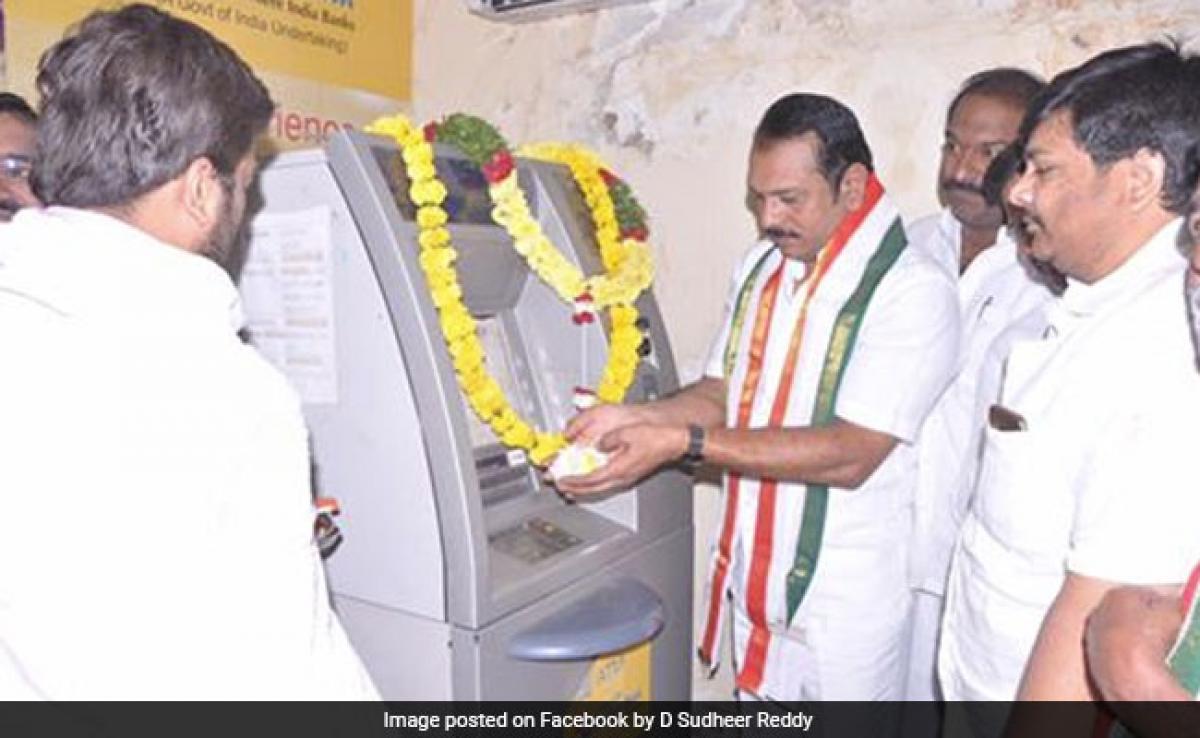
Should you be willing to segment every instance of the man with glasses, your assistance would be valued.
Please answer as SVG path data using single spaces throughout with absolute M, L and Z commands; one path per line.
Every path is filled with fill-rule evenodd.
M 8 222 L 20 208 L 40 205 L 30 187 L 29 180 L 32 154 L 35 146 L 37 116 L 25 100 L 16 94 L 4 92 L 0 94 L 0 220 Z

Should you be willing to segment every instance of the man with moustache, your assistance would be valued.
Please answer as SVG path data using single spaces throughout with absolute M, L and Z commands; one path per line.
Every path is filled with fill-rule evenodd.
M 914 614 L 906 700 L 936 700 L 935 656 L 944 587 L 951 552 L 965 508 L 974 469 L 969 452 L 975 429 L 983 425 L 973 414 L 975 385 L 984 350 L 1011 319 L 1049 296 L 1048 291 L 1026 276 L 1018 264 L 1016 245 L 1004 229 L 1001 206 L 984 198 L 984 175 L 997 156 L 1015 141 L 1027 104 L 1045 86 L 1039 79 L 1020 69 L 998 68 L 978 72 L 965 81 L 949 106 L 938 176 L 938 196 L 945 210 L 916 222 L 910 230 L 913 247 L 926 250 L 957 280 L 962 331 L 953 384 L 943 395 L 923 427 L 919 444 L 919 478 L 915 504 L 913 554 L 910 576 L 914 592 Z
M 0 500 L 12 518 L 0 546 L 0 698 L 61 700 L 378 699 L 332 610 L 316 545 L 306 435 L 298 398 L 282 377 L 238 337 L 242 319 L 237 291 L 225 267 L 235 247 L 256 169 L 254 149 L 274 109 L 267 90 L 233 51 L 199 27 L 144 4 L 90 15 L 42 57 L 36 82 L 43 99 L 33 179 L 48 208 L 22 210 L 0 233 L 0 445 Z
M 714 665 L 728 602 L 740 697 L 782 701 L 901 699 L 911 594 L 906 579 L 911 499 L 915 478 L 914 440 L 923 419 L 947 381 L 956 348 L 958 309 L 951 279 L 923 252 L 906 247 L 898 215 L 873 172 L 872 155 L 854 115 L 841 103 L 821 95 L 797 94 L 781 98 L 767 110 L 754 135 L 750 153 L 746 201 L 763 240 L 748 252 L 734 278 L 722 328 L 713 345 L 704 377 L 671 397 L 642 405 L 597 407 L 580 414 L 568 426 L 567 435 L 577 443 L 594 444 L 610 455 L 606 466 L 587 476 L 558 479 L 559 490 L 574 496 L 626 488 L 659 467 L 682 459 L 709 464 L 724 471 L 726 509 L 714 546 L 700 655 Z M 877 736 L 893 725 L 870 725 Z
M 938 175 L 937 192 L 943 211 L 918 220 L 908 229 L 913 246 L 925 250 L 957 278 L 969 283 L 979 281 L 989 269 L 983 263 L 970 270 L 977 257 L 986 254 L 1001 234 L 1002 217 L 998 208 L 986 202 L 982 193 L 983 177 L 995 156 L 1014 142 L 1023 116 L 1030 101 L 1045 85 L 1039 78 L 1021 69 L 1003 67 L 981 71 L 965 80 L 948 107 Z
M 36 137 L 37 116 L 24 99 L 14 93 L 0 92 L 0 221 L 9 221 L 19 208 L 37 206 L 39 202 L 30 189 L 29 178 Z
M 1200 105 L 1192 79 L 1195 59 L 1161 43 L 1112 50 L 1056 77 L 1034 103 L 1022 124 L 1026 168 L 1009 195 L 1012 203 L 1024 211 L 1033 256 L 1048 262 L 1068 279 L 1062 298 L 1022 322 L 1036 321 L 1035 338 L 1013 342 L 997 397 L 980 398 L 990 404 L 978 485 L 952 563 L 939 657 L 939 678 L 948 700 L 1093 699 L 1086 675 L 1083 641 L 1085 620 L 1107 591 L 1121 584 L 1181 584 L 1200 551 L 1191 523 L 1200 515 L 1200 499 L 1186 487 L 1193 444 L 1189 432 L 1200 411 L 1200 385 L 1180 291 L 1186 264 L 1175 243 L 1197 177 L 1193 159 Z M 978 733 L 991 734 L 996 726 L 976 724 Z

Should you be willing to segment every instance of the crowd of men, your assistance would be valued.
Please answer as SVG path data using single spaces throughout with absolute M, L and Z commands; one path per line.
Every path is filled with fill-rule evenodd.
M 1178 634 L 1191 598 L 1182 588 L 1200 557 L 1200 497 L 1188 488 L 1192 423 L 1200 414 L 1195 344 L 1200 268 L 1189 272 L 1186 254 L 1200 233 L 1200 61 L 1171 45 L 1154 43 L 1108 51 L 1048 81 L 1011 67 L 982 71 L 966 79 L 946 113 L 937 189 L 943 211 L 906 225 L 875 171 L 872 152 L 852 111 L 827 95 L 789 94 L 768 108 L 751 141 L 745 197 L 761 236 L 732 277 L 723 323 L 701 379 L 655 403 L 587 409 L 568 424 L 568 436 L 609 453 L 607 466 L 555 483 L 570 498 L 611 493 L 682 459 L 723 471 L 725 511 L 713 545 L 699 654 L 715 668 L 729 623 L 738 697 L 747 700 L 1100 700 L 1193 698 Z M 0 541 L 6 561 L 38 561 L 38 566 L 0 568 L 0 696 L 56 699 L 253 697 L 371 699 L 377 696 L 330 607 L 313 533 L 305 430 L 294 391 L 237 337 L 242 320 L 231 275 L 256 169 L 254 151 L 274 106 L 265 87 L 229 48 L 198 27 L 145 5 L 94 13 L 45 54 L 38 69 L 39 117 L 16 96 L 0 95 L 0 211 L 13 222 L 0 228 L 0 449 L 0 498 L 22 518 Z M 1004 721 L 965 710 L 947 712 L 945 725 L 997 735 Z
M 948 109 L 937 186 L 943 211 L 908 225 L 906 248 L 894 248 L 895 211 L 873 172 L 871 151 L 851 111 L 825 95 L 789 95 L 774 104 L 759 123 L 750 152 L 747 201 L 762 238 L 735 273 L 723 323 L 703 379 L 656 403 L 586 410 L 567 427 L 570 437 L 610 453 L 607 466 L 585 477 L 559 480 L 559 488 L 575 497 L 623 488 L 675 459 L 702 460 L 724 471 L 725 514 L 714 544 L 701 655 L 709 658 L 729 607 L 739 697 L 768 700 L 945 700 L 963 708 L 904 720 L 909 731 L 1000 735 L 1008 712 L 970 708 L 971 702 L 1192 697 L 1197 660 L 1178 633 L 1189 600 L 1179 595 L 1200 554 L 1192 524 L 1200 503 L 1189 487 L 1191 420 L 1200 416 L 1200 379 L 1185 287 L 1200 171 L 1200 61 L 1169 44 L 1152 43 L 1105 52 L 1047 82 L 1019 69 L 995 68 L 968 77 Z M 1095 715 L 1084 713 L 1074 728 L 1090 736 Z

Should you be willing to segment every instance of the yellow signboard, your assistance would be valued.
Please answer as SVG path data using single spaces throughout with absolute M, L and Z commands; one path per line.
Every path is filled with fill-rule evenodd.
M 338 127 L 361 127 L 380 115 L 407 108 L 411 97 L 412 25 L 412 0 L 143 0 L 149 4 L 204 27 L 234 48 L 267 84 L 279 106 L 270 133 L 284 147 L 317 143 Z M 4 0 L 8 87 L 35 101 L 33 78 L 41 52 L 59 39 L 67 28 L 95 9 L 109 9 L 125 3 L 112 0 Z

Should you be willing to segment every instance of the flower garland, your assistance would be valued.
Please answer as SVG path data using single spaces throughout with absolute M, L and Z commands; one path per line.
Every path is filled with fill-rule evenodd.
M 453 144 L 474 164 L 480 168 L 489 185 L 494 220 L 505 228 L 513 239 L 513 247 L 526 261 L 530 268 L 568 304 L 574 304 L 579 311 L 588 312 L 587 301 L 592 303 L 591 312 L 618 304 L 630 304 L 652 283 L 653 271 L 649 247 L 645 242 L 644 212 L 638 206 L 624 208 L 629 222 L 627 230 L 617 232 L 625 239 L 615 244 L 611 224 L 617 215 L 616 198 L 599 198 L 597 188 L 591 186 L 593 219 L 608 242 L 600 242 L 607 273 L 587 278 L 551 243 L 529 211 L 528 203 L 519 186 L 511 150 L 496 129 L 481 118 L 455 113 L 441 122 L 428 124 L 424 130 L 427 139 Z M 548 156 L 570 153 L 575 165 L 571 173 L 578 175 L 588 167 L 604 172 L 595 155 L 581 155 L 581 149 L 548 146 L 531 148 Z M 603 212 L 605 199 L 610 199 L 612 212 Z M 617 178 L 609 172 L 606 181 L 618 182 Z M 579 182 L 586 198 L 590 189 Z
M 600 402 L 617 403 L 623 399 L 636 371 L 643 336 L 637 326 L 638 314 L 630 299 L 621 299 L 630 293 L 635 297 L 651 282 L 653 271 L 646 239 L 648 232 L 645 222 L 645 213 L 627 185 L 613 174 L 595 154 L 580 146 L 546 143 L 523 147 L 519 153 L 530 158 L 565 165 L 571 172 L 591 213 L 602 262 L 612 279 L 597 277 L 586 280 L 585 296 L 595 295 L 597 304 L 611 306 L 610 359 L 597 387 L 596 396 Z
M 586 279 L 547 239 L 532 216 L 517 182 L 515 163 L 508 147 L 495 128 L 478 118 L 458 114 L 418 130 L 403 116 L 381 118 L 366 130 L 391 137 L 399 144 L 410 183 L 410 196 L 417 209 L 419 257 L 460 386 L 472 410 L 490 426 L 504 445 L 526 450 L 534 463 L 542 466 L 566 444 L 563 436 L 536 430 L 515 412 L 497 381 L 487 371 L 474 320 L 464 304 L 454 264 L 457 257 L 447 226 L 449 218 L 442 205 L 448 193 L 436 172 L 432 142 L 438 139 L 457 146 L 482 172 L 489 185 L 494 219 L 513 237 L 514 247 L 531 268 L 563 299 L 574 306 L 576 323 L 592 322 L 597 309 L 609 307 L 611 323 L 609 358 L 594 396 L 605 402 L 620 402 L 633 379 L 643 340 L 633 302 L 649 284 L 653 274 L 643 212 L 628 187 L 601 165 L 594 155 L 574 147 L 536 147 L 530 151 L 539 158 L 568 165 L 590 208 L 607 273 Z

